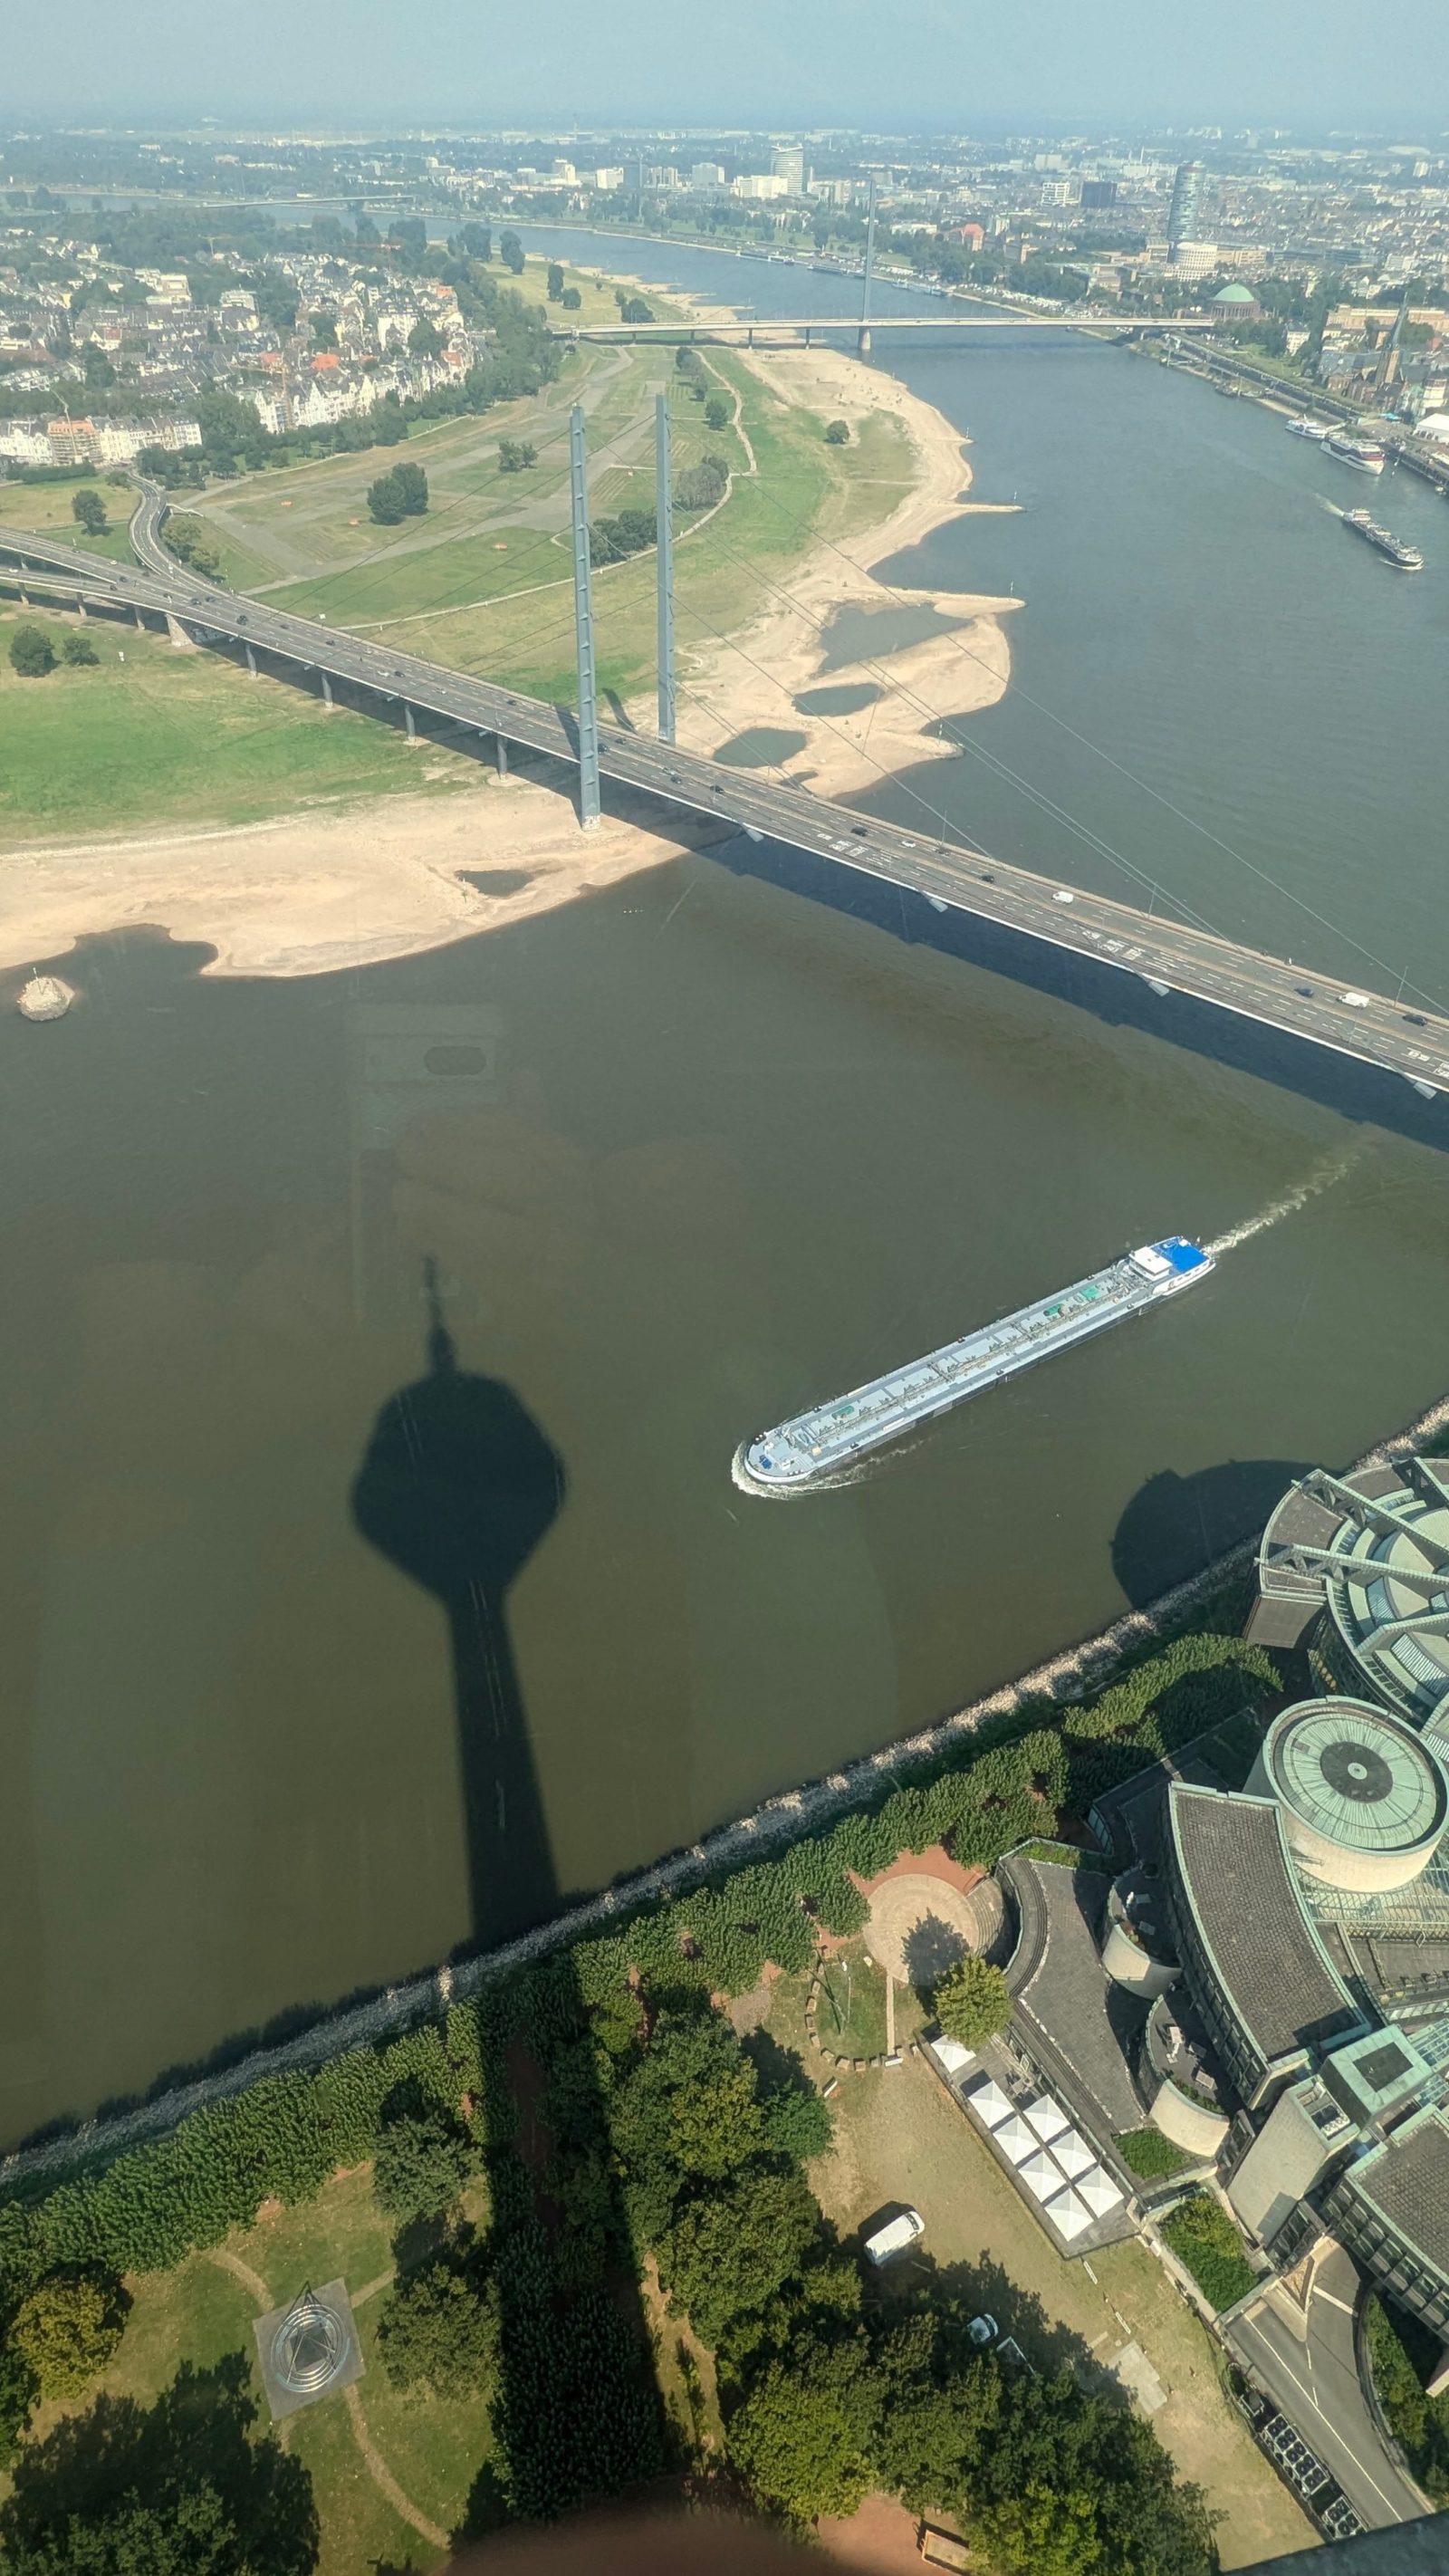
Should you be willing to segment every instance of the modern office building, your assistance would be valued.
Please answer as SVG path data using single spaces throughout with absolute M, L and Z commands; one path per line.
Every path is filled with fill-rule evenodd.
M 1175 175 L 1167 227 L 1168 248 L 1175 253 L 1183 242 L 1195 242 L 1198 238 L 1198 229 L 1201 165 L 1193 160 L 1178 166 Z
M 1412 1456 L 1340 1478 L 1316 1468 L 1290 1486 L 1266 1525 L 1258 1555 L 1258 1596 L 1248 1627 L 1249 1638 L 1270 1647 L 1305 1646 L 1321 1688 L 1376 1702 L 1442 1746 L 1449 1746 L 1449 1460 Z
M 786 193 L 792 197 L 804 196 L 809 176 L 803 147 L 796 145 L 779 146 L 772 153 L 771 171 L 773 175 L 784 180 L 786 184 Z

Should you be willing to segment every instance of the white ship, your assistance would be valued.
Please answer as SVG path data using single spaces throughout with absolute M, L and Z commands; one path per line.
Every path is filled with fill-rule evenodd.
M 1302 438 L 1321 443 L 1327 440 L 1332 433 L 1333 423 L 1321 421 L 1310 415 L 1300 415 L 1288 419 L 1287 426 L 1290 433 Z
M 1011 1376 L 1206 1277 L 1215 1266 L 1212 1254 L 1191 1240 L 1176 1235 L 1137 1249 L 1090 1277 L 741 1444 L 733 1464 L 734 1480 L 743 1490 L 784 1495 L 829 1485 L 863 1455 L 888 1444 Z
M 1355 470 L 1376 475 L 1383 473 L 1386 460 L 1384 449 L 1376 442 L 1357 438 L 1345 431 L 1336 430 L 1329 433 L 1324 442 L 1324 451 Z

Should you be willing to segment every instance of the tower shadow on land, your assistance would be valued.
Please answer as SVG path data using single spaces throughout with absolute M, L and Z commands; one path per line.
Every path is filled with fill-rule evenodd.
M 607 2146 L 606 2113 L 583 2042 L 589 2024 L 571 1952 L 561 1948 L 541 1963 L 484 1986 L 476 2002 L 491 2222 L 487 2257 L 499 2300 L 498 2380 L 492 2415 L 497 2451 L 479 2470 L 455 2542 L 478 2539 L 505 2520 L 549 2520 L 653 2476 L 662 2464 L 659 2403 L 636 2282 L 622 2258 L 629 2239 L 616 2183 L 604 2163 L 595 2262 L 582 2266 L 556 2193 L 556 2121 L 548 2087 L 557 2049 L 566 2047 L 573 2069 L 568 2129 Z M 564 1464 L 520 1398 L 504 1382 L 463 1370 L 441 1311 L 436 1260 L 423 1265 L 430 1316 L 427 1373 L 387 1400 L 378 1415 L 351 1493 L 353 1522 L 372 1548 L 439 1601 L 450 1626 L 471 1911 L 470 1948 L 485 1950 L 551 1915 L 560 1900 L 507 1617 L 507 1594 L 563 1509 Z

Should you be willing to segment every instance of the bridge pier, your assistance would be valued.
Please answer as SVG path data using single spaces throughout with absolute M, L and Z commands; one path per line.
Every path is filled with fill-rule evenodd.
M 496 773 L 500 780 L 509 775 L 508 762 L 508 752 L 506 738 L 501 734 L 495 734 Z
M 862 325 L 858 332 L 857 339 L 857 353 L 863 356 L 870 354 L 872 343 L 871 332 L 868 326 Z
M 259 674 L 253 647 L 248 643 L 244 647 L 249 674 L 254 679 L 258 678 Z
M 132 613 L 135 627 L 137 631 L 144 631 L 143 620 L 139 604 L 133 603 Z
M 194 640 L 181 620 L 168 610 L 166 616 L 168 636 L 174 649 L 183 650 L 195 649 Z
M 416 729 L 413 712 L 410 703 L 404 702 L 404 714 L 406 727 L 407 739 L 410 746 L 415 745 L 417 740 Z
M 83 592 L 78 591 L 76 604 L 79 617 L 84 620 L 89 616 Z
M 319 674 L 321 682 L 322 697 L 325 709 L 329 713 L 334 710 L 334 701 L 329 676 L 323 669 Z

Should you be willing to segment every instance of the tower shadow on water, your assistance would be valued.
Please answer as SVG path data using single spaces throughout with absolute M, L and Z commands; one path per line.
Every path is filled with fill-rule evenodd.
M 481 2469 L 455 2540 L 475 2539 L 505 2519 L 544 2520 L 649 2480 L 663 2464 L 662 2420 L 619 2196 L 608 2165 L 606 2107 L 592 2078 L 586 2014 L 571 1953 L 561 1949 L 539 1965 L 484 1987 L 477 2003 L 491 2219 L 488 2254 L 499 2297 L 499 2366 L 493 2418 L 497 2454 Z M 354 1523 L 372 1548 L 440 1602 L 451 1633 L 473 1948 L 485 1949 L 551 1914 L 559 1897 L 507 1612 L 507 1594 L 559 1515 L 567 1492 L 563 1462 L 521 1399 L 504 1382 L 462 1369 L 442 1312 L 436 1261 L 423 1264 L 429 1315 L 426 1374 L 388 1399 L 377 1416 L 351 1495 Z M 604 2198 L 584 2248 L 559 2205 L 549 2081 L 565 2056 L 570 2066 L 567 2146 L 593 2143 Z
M 441 1309 L 436 1262 L 424 1264 L 429 1313 L 428 1373 L 390 1398 L 378 1415 L 351 1497 L 355 1525 L 376 1550 L 441 1603 L 451 1632 L 473 1945 L 488 1947 L 548 1912 L 557 1892 L 506 1610 L 507 1592 L 560 1513 L 566 1492 L 563 1463 L 519 1397 L 503 1382 L 462 1370 Z

